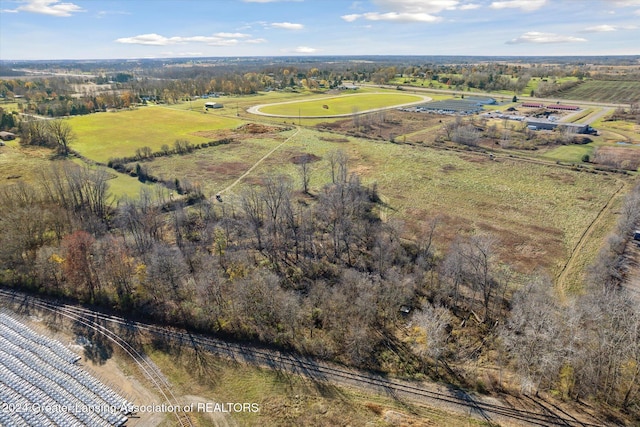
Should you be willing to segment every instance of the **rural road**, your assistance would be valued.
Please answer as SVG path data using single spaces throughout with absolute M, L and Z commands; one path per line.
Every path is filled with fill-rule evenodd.
M 354 369 L 298 355 L 246 344 L 227 342 L 205 335 L 193 333 L 188 331 L 135 321 L 74 305 L 12 291 L 0 290 L 0 300 L 11 309 L 26 314 L 36 311 L 64 317 L 74 322 L 81 323 L 118 341 L 122 346 L 134 349 L 124 337 L 134 338 L 141 333 L 166 342 L 209 353 L 248 365 L 266 367 L 286 376 L 291 374 L 304 376 L 323 386 L 353 387 L 371 393 L 392 396 L 404 405 L 422 405 L 473 418 L 490 423 L 503 423 L 510 426 L 578 426 L 585 427 L 600 426 L 605 424 L 590 416 L 580 420 L 543 400 L 529 396 L 507 404 L 497 398 L 476 395 L 451 386 L 422 381 L 414 382 L 393 379 L 376 373 Z M 187 417 L 178 420 L 181 425 L 191 425 Z M 178 401 L 167 389 L 167 401 Z M 146 358 L 143 354 L 137 353 L 139 357 Z M 154 372 L 161 377 L 161 372 Z
M 327 118 L 351 117 L 351 116 L 386 110 L 420 104 L 431 101 L 432 98 L 422 95 L 416 95 L 422 97 L 421 100 L 408 103 L 400 104 L 388 107 L 377 108 L 343 114 L 332 114 L 316 116 L 284 115 L 265 113 L 260 111 L 260 109 L 266 106 L 291 104 L 303 102 L 308 102 L 320 100 L 324 101 L 337 98 L 344 98 L 345 95 L 336 96 L 298 100 L 276 103 L 266 104 L 262 104 L 250 107 L 247 111 L 248 113 L 270 117 L 287 118 L 299 118 L 299 117 L 316 119 Z M 389 94 L 387 93 L 364 93 L 362 94 L 350 94 L 345 96 L 354 96 L 378 94 Z

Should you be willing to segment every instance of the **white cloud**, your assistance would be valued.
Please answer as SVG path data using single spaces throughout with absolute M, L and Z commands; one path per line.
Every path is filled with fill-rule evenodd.
M 636 7 L 640 6 L 640 0 L 615 0 L 612 2 L 615 6 L 620 7 Z
M 162 52 L 161 55 L 169 57 L 201 57 L 206 56 L 201 52 L 174 52 L 168 51 L 170 52 Z
M 391 12 L 406 13 L 422 13 L 431 14 L 438 13 L 444 10 L 452 10 L 456 8 L 460 2 L 459 0 L 374 0 L 374 3 L 380 6 L 384 10 Z
M 131 44 L 154 45 L 158 45 L 158 46 L 171 44 L 168 38 L 154 33 L 150 34 L 147 34 L 130 37 L 120 38 L 116 39 L 116 42 L 126 44 Z
M 577 37 L 561 35 L 553 33 L 533 32 L 528 32 L 515 39 L 506 42 L 506 44 L 538 43 L 541 44 L 561 43 L 578 42 L 586 42 L 587 40 L 583 38 L 577 38 Z
M 257 44 L 266 43 L 267 41 L 266 39 L 262 38 L 258 38 L 254 39 L 250 39 L 246 40 L 246 43 L 251 44 Z
M 542 7 L 546 4 L 546 0 L 507 0 L 503 1 L 495 1 L 491 3 L 490 8 L 497 9 L 513 8 L 517 8 L 521 9 L 525 11 L 533 11 L 538 9 Z
M 352 22 L 363 16 L 360 14 L 347 14 L 349 15 L 345 15 L 341 16 L 342 19 L 348 22 Z
M 285 22 L 280 22 L 282 23 L 271 23 L 269 26 L 273 28 L 285 29 L 292 30 L 300 30 L 304 28 L 305 27 L 301 24 Z
M 638 27 L 634 25 L 616 26 L 608 25 L 599 25 L 586 28 L 580 32 L 586 33 L 601 32 L 613 32 L 623 30 L 634 30 L 638 28 Z
M 23 5 L 16 8 L 15 11 L 20 11 L 43 14 L 60 17 L 67 17 L 72 16 L 72 14 L 86 11 L 77 5 L 72 3 L 61 2 L 57 0 L 25 0 Z
M 16 9 L 2 9 L 1 8 L 0 13 L 17 13 L 20 12 Z
M 213 36 L 197 36 L 181 37 L 183 36 L 167 37 L 153 33 L 129 37 L 119 38 L 115 40 L 117 43 L 128 44 L 148 45 L 153 46 L 164 46 L 191 43 L 203 43 L 212 46 L 231 46 L 239 44 L 238 36 L 231 33 L 219 33 Z M 241 33 L 240 37 L 247 37 L 249 36 Z
M 296 48 L 295 47 L 294 52 L 299 53 L 313 53 L 318 52 L 318 49 L 310 47 L 304 46 L 300 46 Z
M 241 33 L 232 33 L 220 32 L 215 34 L 216 37 L 231 38 L 246 38 L 251 36 L 249 34 Z
M 600 25 L 596 26 L 588 27 L 581 31 L 582 32 L 612 32 L 617 31 L 617 28 L 613 26 L 604 24 L 606 25 Z
M 425 13 L 405 13 L 391 12 L 385 13 L 369 12 L 362 14 L 354 14 L 342 16 L 342 19 L 348 22 L 352 22 L 360 18 L 372 21 L 384 21 L 407 22 L 436 22 L 441 20 L 442 18 Z
M 373 21 L 410 22 L 415 22 L 432 23 L 442 21 L 442 18 L 436 14 L 443 11 L 464 10 L 471 10 L 479 8 L 480 4 L 470 3 L 463 3 L 458 0 L 373 0 L 373 3 L 379 7 L 381 11 L 370 12 L 355 14 L 346 14 L 340 17 L 347 22 L 351 22 L 361 19 Z
M 131 15 L 131 13 L 130 12 L 122 11 L 100 11 L 96 14 L 98 18 L 102 18 L 111 15 Z

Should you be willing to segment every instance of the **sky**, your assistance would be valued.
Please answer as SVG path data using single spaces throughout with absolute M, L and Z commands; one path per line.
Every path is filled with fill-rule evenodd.
M 640 0 L 281 0 L 0 0 L 0 60 L 160 58 L 179 57 L 304 56 L 344 55 L 480 55 L 485 56 L 640 55 Z

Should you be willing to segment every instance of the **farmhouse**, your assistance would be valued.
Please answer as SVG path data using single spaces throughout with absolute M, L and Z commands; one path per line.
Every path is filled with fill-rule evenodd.
M 207 109 L 211 108 L 215 109 L 219 109 L 223 108 L 223 104 L 214 102 L 206 102 L 205 104 L 205 108 Z
M 527 102 L 523 103 L 522 102 L 522 107 L 531 108 L 542 108 L 545 106 L 541 103 Z
M 11 133 L 12 132 L 1 131 L 0 134 L 0 140 L 4 141 L 13 140 L 15 139 L 15 134 Z

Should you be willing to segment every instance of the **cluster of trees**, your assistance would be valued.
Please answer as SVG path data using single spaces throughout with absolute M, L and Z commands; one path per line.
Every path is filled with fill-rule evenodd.
M 534 278 L 514 295 L 510 316 L 505 326 L 500 332 L 506 351 L 520 376 L 522 388 L 526 392 L 551 391 L 559 393 L 562 397 L 578 400 L 596 400 L 615 407 L 622 408 L 625 412 L 638 414 L 640 362 L 640 312 L 636 302 L 622 290 L 599 284 L 587 288 L 585 294 L 561 304 L 559 296 L 554 293 L 552 282 L 544 278 Z
M 312 196 L 295 191 L 288 176 L 266 176 L 260 185 L 246 187 L 235 204 L 211 203 L 203 199 L 189 206 L 160 190 L 143 192 L 136 200 L 121 200 L 115 206 L 108 192 L 108 174 L 60 160 L 52 170 L 43 172 L 34 186 L 19 182 L 0 190 L 0 279 L 2 283 L 99 304 L 178 325 L 271 344 L 364 367 L 412 366 L 417 369 L 445 367 L 445 375 L 459 364 L 484 356 L 508 362 L 520 376 L 523 391 L 560 391 L 566 399 L 596 399 L 633 412 L 640 402 L 640 313 L 620 289 L 623 239 L 640 219 L 640 186 L 627 198 L 616 237 L 611 237 L 605 255 L 594 265 L 586 294 L 563 301 L 555 295 L 550 280 L 535 276 L 513 294 L 516 274 L 495 255 L 496 240 L 488 235 L 461 236 L 446 250 L 436 252 L 432 244 L 438 219 L 408 241 L 401 221 L 381 221 L 377 214 L 378 194 L 349 172 L 347 155 L 339 151 L 329 153 L 324 161 L 332 181 Z M 399 342 L 398 329 L 411 322 L 409 347 Z M 309 174 L 309 162 L 300 162 L 300 174 Z M 415 308 L 407 319 L 402 307 Z
M 18 116 L 16 112 L 9 112 L 0 107 L 0 130 L 7 131 L 16 131 L 19 121 Z
M 37 119 L 33 120 L 21 120 L 19 127 L 20 143 L 24 145 L 32 145 L 48 147 L 56 149 L 58 154 L 64 156 L 68 155 L 70 151 L 70 145 L 75 141 L 76 137 L 70 124 L 66 121 L 62 119 L 50 120 L 42 120 Z
M 240 338 L 257 339 L 325 357 L 333 357 L 362 366 L 376 366 L 375 358 L 385 340 L 391 339 L 400 315 L 399 307 L 415 298 L 428 266 L 425 251 L 402 245 L 399 228 L 381 222 L 374 213 L 376 191 L 361 185 L 357 176 L 347 173 L 346 156 L 337 153 L 331 163 L 334 181 L 317 194 L 317 204 L 295 200 L 290 180 L 285 177 L 266 177 L 263 186 L 246 189 L 238 206 L 202 202 L 189 208 L 163 194 L 143 193 L 138 200 L 121 201 L 117 207 L 111 206 L 104 173 L 85 169 L 66 163 L 41 176 L 39 186 L 20 184 L 2 189 L 0 206 L 0 260 L 3 282 L 32 286 L 42 291 L 152 316 L 160 321 L 230 334 Z
M 566 91 L 581 84 L 585 80 L 571 80 L 560 83 L 554 80 L 549 81 L 543 81 L 539 82 L 537 87 L 532 96 L 543 97 L 541 98 L 548 97 L 557 96 L 562 94 L 562 92 Z

